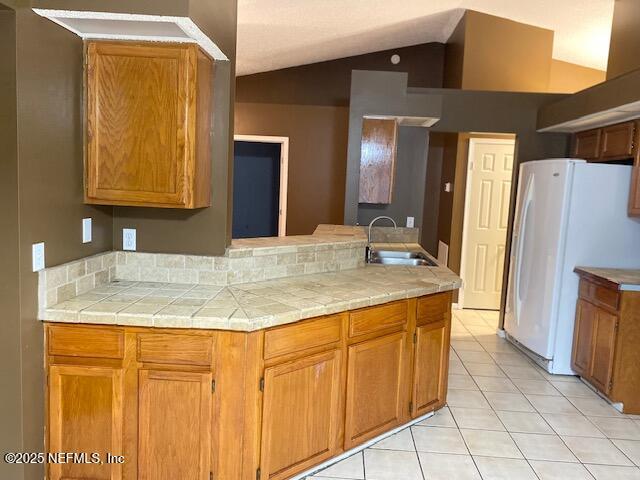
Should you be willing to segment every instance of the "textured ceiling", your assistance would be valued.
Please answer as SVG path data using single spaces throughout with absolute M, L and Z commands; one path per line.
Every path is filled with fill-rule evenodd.
M 604 70 L 607 62 L 614 0 L 238 0 L 238 31 L 237 74 L 243 75 L 427 42 L 446 42 L 466 8 L 553 30 L 555 34 L 553 57 L 557 59 Z

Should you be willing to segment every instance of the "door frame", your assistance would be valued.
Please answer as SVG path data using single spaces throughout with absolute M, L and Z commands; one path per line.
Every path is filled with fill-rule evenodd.
M 279 197 L 279 208 L 278 237 L 286 236 L 287 210 L 287 202 L 288 194 L 287 190 L 288 184 L 288 167 L 289 145 L 289 137 L 253 135 L 246 135 L 234 134 L 234 142 L 238 141 L 260 143 L 276 143 L 280 144 L 280 174 Z
M 472 171 L 469 166 L 475 152 L 475 143 L 487 143 L 501 145 L 513 144 L 514 149 L 514 169 L 515 167 L 515 154 L 516 138 L 470 137 L 469 141 L 466 168 L 466 179 L 462 236 L 461 251 L 460 276 L 462 276 L 467 266 L 467 261 L 466 246 L 468 242 L 468 225 L 470 213 L 470 194 L 472 178 Z M 464 292 L 465 282 L 463 278 L 462 284 L 459 290 L 458 301 L 459 308 L 464 309 Z M 511 194 L 513 190 L 513 179 L 511 185 Z M 505 262 L 506 260 L 506 248 L 505 250 Z M 506 235 L 510 234 L 507 231 Z M 500 305 L 497 309 L 500 310 Z

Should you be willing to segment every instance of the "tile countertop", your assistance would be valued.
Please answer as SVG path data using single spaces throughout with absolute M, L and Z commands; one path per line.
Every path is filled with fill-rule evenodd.
M 41 320 L 57 322 L 122 325 L 173 328 L 194 328 L 251 331 L 294 322 L 303 319 L 460 288 L 461 279 L 445 267 L 416 267 L 367 265 L 362 268 L 333 272 L 310 274 L 225 287 L 208 285 L 149 282 L 115 281 L 48 308 L 41 313 Z M 384 244 L 384 248 L 421 248 L 414 244 Z
M 598 278 L 618 286 L 618 290 L 625 291 L 640 291 L 640 269 L 621 269 L 607 268 L 585 267 L 580 266 L 575 268 L 576 273 Z

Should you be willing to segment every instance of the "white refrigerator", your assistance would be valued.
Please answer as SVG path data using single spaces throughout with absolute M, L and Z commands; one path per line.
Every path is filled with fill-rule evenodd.
M 579 276 L 572 271 L 577 266 L 624 268 L 640 268 L 640 221 L 627 216 L 627 207 L 632 166 L 587 163 L 583 160 L 567 159 L 551 159 L 523 163 L 520 168 L 516 210 L 515 214 L 504 326 L 508 338 L 520 346 L 552 374 L 575 374 L 571 368 L 571 355 Z

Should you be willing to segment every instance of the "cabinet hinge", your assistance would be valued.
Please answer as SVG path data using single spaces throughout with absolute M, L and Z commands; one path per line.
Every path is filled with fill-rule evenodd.
M 209 480 L 213 480 L 213 472 L 210 472 L 209 479 Z
M 261 470 L 259 467 L 256 471 L 256 480 L 260 480 L 261 476 Z
M 416 344 L 417 344 L 417 333 L 414 333 L 413 338 L 413 343 Z
M 215 393 L 216 389 L 216 381 L 214 378 L 211 383 L 211 392 L 214 393 Z
M 412 412 L 413 410 L 413 402 L 409 402 L 409 411 Z
M 264 377 L 262 377 L 259 382 L 259 390 L 263 392 L 264 391 L 264 387 L 265 383 Z

